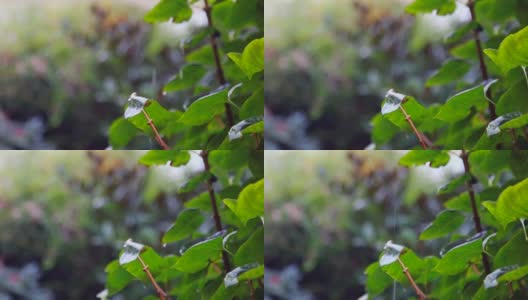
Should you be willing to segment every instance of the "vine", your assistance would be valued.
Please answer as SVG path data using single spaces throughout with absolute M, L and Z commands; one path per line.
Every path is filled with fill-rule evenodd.
M 522 299 L 527 292 L 526 285 L 528 278 L 528 258 L 513 253 L 524 253 L 528 248 L 528 243 L 525 237 L 524 221 L 528 216 L 528 173 L 525 168 L 528 156 L 528 151 L 504 150 L 482 150 L 470 151 L 414 150 L 409 152 L 400 159 L 400 164 L 409 167 L 425 165 L 435 168 L 447 165 L 450 161 L 459 159 L 459 163 L 463 165 L 463 172 L 438 190 L 439 198 L 448 198 L 442 205 L 446 208 L 438 214 L 435 220 L 424 228 L 419 235 L 420 240 L 431 243 L 436 239 L 436 245 L 443 245 L 439 256 L 433 255 L 421 257 L 409 248 L 389 241 L 385 246 L 379 260 L 367 267 L 367 298 L 372 299 L 390 288 L 393 281 L 405 286 L 410 285 L 419 299 Z
M 166 165 L 169 169 L 187 165 L 193 156 L 202 160 L 203 170 L 189 179 L 187 183 L 179 188 L 179 193 L 192 193 L 197 195 L 185 203 L 183 208 L 173 223 L 160 238 L 164 255 L 159 254 L 155 249 L 157 245 L 149 246 L 129 239 L 124 244 L 124 249 L 118 258 L 107 265 L 106 289 L 99 294 L 99 298 L 105 299 L 118 293 L 138 280 L 151 286 L 157 297 L 162 300 L 169 300 L 173 297 L 179 299 L 256 299 L 263 296 L 262 279 L 264 275 L 263 236 L 264 199 L 263 192 L 263 151 L 246 149 L 248 151 L 218 150 L 192 152 L 181 150 L 150 150 L 138 161 L 145 166 Z
M 528 64 L 528 20 L 522 12 L 525 7 L 523 1 L 513 0 L 471 0 L 463 1 L 447 0 L 441 1 L 415 0 L 405 8 L 408 13 L 415 14 L 435 13 L 439 15 L 449 15 L 455 12 L 458 3 L 467 9 L 471 17 L 469 21 L 458 28 L 446 39 L 453 59 L 445 62 L 438 71 L 427 80 L 425 88 L 448 85 L 458 91 L 443 103 L 436 103 L 428 107 L 424 106 L 420 101 L 410 96 L 389 91 L 382 104 L 381 114 L 375 116 L 372 120 L 372 140 L 378 149 L 390 147 L 393 139 L 402 137 L 400 133 L 406 134 L 412 132 L 414 137 L 423 149 L 430 149 L 432 144 L 441 149 L 526 149 L 528 145 L 526 134 L 528 122 L 528 105 L 521 98 L 528 90 L 525 69 Z M 431 144 L 424 143 L 425 133 L 433 139 Z
M 185 62 L 175 76 L 162 87 L 153 87 L 161 90 L 157 98 L 137 96 L 134 92 L 127 103 L 124 116 L 114 121 L 109 130 L 110 144 L 114 150 L 130 147 L 140 138 L 154 139 L 156 143 L 152 148 L 171 149 L 235 149 L 241 147 L 262 149 L 264 102 L 263 90 L 264 80 L 264 55 L 263 0 L 221 1 L 162 0 L 144 16 L 145 21 L 152 23 L 184 23 L 200 12 L 204 13 L 207 19 L 207 25 L 192 34 L 188 39 L 181 42 Z

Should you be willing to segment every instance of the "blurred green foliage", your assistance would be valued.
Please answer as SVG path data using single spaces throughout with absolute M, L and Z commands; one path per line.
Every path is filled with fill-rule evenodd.
M 122 108 L 132 90 L 145 94 L 162 94 L 162 82 L 167 81 L 183 59 L 178 43 L 196 28 L 196 24 L 192 23 L 178 31 L 172 31 L 162 26 L 152 27 L 141 21 L 142 11 L 136 6 L 122 2 L 103 1 L 90 5 L 90 1 L 80 1 L 75 4 L 53 0 L 49 5 L 23 2 L 17 5 L 8 5 L 1 17 L 1 29 L 8 33 L 0 48 L 0 62 L 2 66 L 0 73 L 0 149 L 105 149 L 108 145 L 107 130 L 115 117 L 122 114 Z M 143 148 L 152 144 L 147 137 L 135 141 L 130 147 Z M 162 103 L 174 101 L 180 94 L 159 98 Z

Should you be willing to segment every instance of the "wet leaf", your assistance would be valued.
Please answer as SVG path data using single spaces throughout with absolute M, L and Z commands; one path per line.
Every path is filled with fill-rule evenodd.
M 180 118 L 180 122 L 189 125 L 195 126 L 205 124 L 211 121 L 215 116 L 224 112 L 225 108 L 225 104 L 227 101 L 227 89 L 224 87 L 219 90 L 200 98 L 193 102 Z
M 439 238 L 452 233 L 456 230 L 463 224 L 465 220 L 465 216 L 461 212 L 454 210 L 444 210 L 438 214 L 435 220 L 424 229 L 420 236 L 420 240 L 427 240 Z
M 259 267 L 259 263 L 249 263 L 251 264 L 246 264 L 242 266 L 238 267 L 227 273 L 224 279 L 224 284 L 226 288 L 229 287 L 236 285 L 239 283 L 239 276 L 249 271 L 258 267 Z
M 405 249 L 405 247 L 404 246 L 392 243 L 392 241 L 388 241 L 385 245 L 384 248 L 383 253 L 379 261 L 381 267 L 391 264 L 398 260 L 398 259 Z
M 458 245 L 446 252 L 444 256 L 440 260 L 434 269 L 438 273 L 446 275 L 455 275 L 462 272 L 468 268 L 471 263 L 475 263 L 480 261 L 481 257 L 482 249 L 482 238 L 478 238 L 471 241 Z
M 397 110 L 398 110 L 405 100 L 407 96 L 403 94 L 397 93 L 392 89 L 387 92 L 384 101 L 382 105 L 381 114 L 384 115 L 388 114 Z
M 163 236 L 162 241 L 164 243 L 170 243 L 178 241 L 189 237 L 198 229 L 205 219 L 200 210 L 196 209 L 184 209 L 178 216 L 176 220 L 167 231 Z
M 255 128 L 251 130 L 245 131 L 245 129 L 251 129 L 250 126 L 255 125 L 262 121 L 262 117 L 251 117 L 251 118 L 244 120 L 243 120 L 231 127 L 228 133 L 228 137 L 230 141 L 233 140 L 241 138 L 243 136 L 243 132 L 250 133 L 262 132 L 263 130 L 263 123 L 259 125 L 259 127 L 255 129 Z
M 503 275 L 513 270 L 518 268 L 517 264 L 512 266 L 508 266 L 500 268 L 495 270 L 484 278 L 484 287 L 487 289 L 498 286 L 499 282 L 498 279 Z
M 489 123 L 486 129 L 486 132 L 488 136 L 492 136 L 500 133 L 501 131 L 500 127 L 505 123 L 521 116 L 522 114 L 519 112 L 514 112 L 516 113 L 511 113 L 501 116 L 498 117 Z
M 179 270 L 183 272 L 190 273 L 194 273 L 199 271 L 203 269 L 209 265 L 210 261 L 213 261 L 217 259 L 221 256 L 222 248 L 222 242 L 224 231 L 220 235 L 216 234 L 204 241 L 195 244 L 186 250 L 177 262 L 174 267 Z
M 131 262 L 137 259 L 140 254 L 145 247 L 144 245 L 139 243 L 133 242 L 133 240 L 132 239 L 128 239 L 125 243 L 123 247 L 124 247 L 124 251 L 121 255 L 119 259 L 119 264 L 123 265 Z

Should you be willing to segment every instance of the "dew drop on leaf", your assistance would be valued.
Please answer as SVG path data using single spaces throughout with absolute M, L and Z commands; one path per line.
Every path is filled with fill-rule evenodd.
M 128 105 L 125 111 L 124 115 L 125 119 L 128 119 L 140 113 L 143 109 L 148 99 L 144 97 L 138 96 L 137 96 L 135 92 L 129 97 L 128 101 Z
M 126 264 L 130 262 L 135 260 L 138 257 L 145 246 L 143 244 L 137 243 L 132 241 L 132 239 L 128 239 L 125 243 L 124 245 L 124 249 L 125 249 L 123 253 L 119 258 L 119 262 L 121 265 Z
M 390 240 L 385 244 L 383 254 L 379 262 L 381 267 L 382 266 L 388 265 L 396 261 L 402 253 L 404 251 L 405 247 L 401 245 L 392 243 Z
M 257 263 L 251 263 L 236 268 L 231 271 L 225 275 L 224 279 L 224 283 L 226 288 L 229 287 L 236 285 L 239 283 L 238 278 L 239 275 L 251 269 L 258 267 L 260 265 Z

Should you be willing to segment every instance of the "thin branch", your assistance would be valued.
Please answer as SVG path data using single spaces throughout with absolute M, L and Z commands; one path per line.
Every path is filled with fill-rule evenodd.
M 145 109 L 142 109 L 142 111 L 146 119 L 148 124 L 151 128 L 153 131 L 155 135 L 155 138 L 159 145 L 165 150 L 169 150 L 170 148 L 162 138 L 159 133 L 156 127 L 153 122 L 153 121 L 148 114 Z
M 399 256 L 397 259 L 399 263 L 402 268 L 404 273 L 414 289 L 417 295 L 420 300 L 426 300 L 428 299 L 426 295 L 418 286 L 412 277 L 408 269 L 400 258 Z
M 476 232 L 479 233 L 483 231 L 477 206 L 475 194 L 472 182 L 474 177 L 471 173 L 471 170 L 469 160 L 469 153 L 464 150 L 463 149 L 460 157 L 463 161 L 465 173 L 469 175 L 470 179 L 466 183 L 466 185 L 470 199 L 475 227 Z M 482 260 L 483 264 L 486 274 L 491 273 L 491 269 L 488 257 L 483 251 L 482 253 Z
M 221 219 L 217 205 L 215 193 L 213 187 L 213 178 L 211 177 L 206 181 L 208 192 L 210 197 L 213 214 L 216 230 L 219 232 L 223 230 Z M 205 171 L 210 172 L 209 158 L 209 153 L 207 150 L 203 150 L 201 154 L 202 159 L 204 163 Z M 229 259 L 228 254 L 224 249 L 222 252 L 222 257 L 226 273 L 231 271 L 231 267 Z
M 218 39 L 217 41 L 218 32 L 214 28 L 214 26 L 211 14 L 211 8 L 208 0 L 204 0 L 205 5 L 204 10 L 206 14 L 208 22 L 208 27 L 213 30 L 213 32 L 210 37 L 210 43 L 213 51 L 216 67 L 217 79 L 220 85 L 225 85 L 226 81 L 220 57 L 218 46 Z M 229 103 L 225 103 L 225 108 L 228 127 L 232 127 L 234 124 L 234 119 L 232 111 Z
M 411 118 L 411 117 L 403 107 L 403 105 L 401 105 L 399 106 L 404 115 L 405 119 L 406 119 L 413 131 L 417 137 L 423 149 L 428 149 L 430 148 L 426 141 L 426 139 L 424 135 L 420 132 L 419 132 Z
M 253 282 L 254 281 L 250 280 L 248 281 L 247 282 L 247 283 L 250 289 L 250 298 L 251 300 L 255 300 L 255 291 L 253 286 Z
M 160 299 L 161 300 L 170 300 L 167 293 L 158 285 L 153 276 L 148 268 L 148 267 L 141 257 L 142 256 L 138 256 L 138 258 L 143 267 L 143 270 L 147 275 L 150 281 L 154 287 Z
M 487 81 L 489 78 L 487 67 L 484 60 L 484 56 L 480 34 L 481 29 L 480 25 L 473 30 L 473 34 L 477 50 L 479 61 L 482 79 L 482 81 Z M 497 118 L 496 112 L 495 105 L 492 101 L 488 101 L 488 108 L 491 120 L 493 120 Z M 470 11 L 472 20 L 474 22 L 476 22 L 475 4 L 474 0 L 469 0 L 467 5 Z M 492 99 L 491 87 L 486 92 L 487 99 Z

